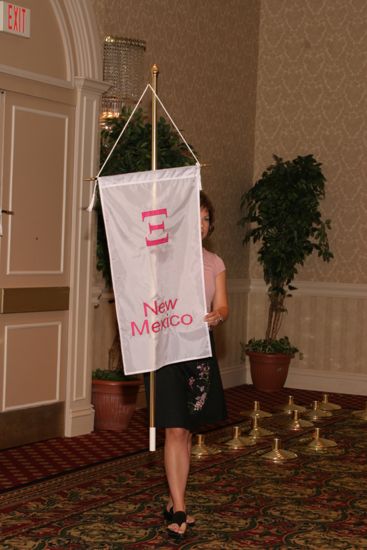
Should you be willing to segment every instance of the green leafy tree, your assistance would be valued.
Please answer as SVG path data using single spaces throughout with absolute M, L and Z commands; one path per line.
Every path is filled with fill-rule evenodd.
M 285 300 L 295 288 L 291 284 L 298 271 L 299 266 L 303 265 L 307 257 L 315 251 L 323 261 L 329 262 L 333 257 L 329 244 L 327 231 L 331 228 L 329 219 L 323 220 L 320 210 L 320 202 L 325 196 L 325 178 L 322 172 L 320 163 L 316 161 L 313 155 L 299 156 L 289 162 L 274 155 L 274 164 L 268 167 L 253 187 L 241 197 L 241 210 L 243 214 L 239 222 L 245 231 L 243 242 L 258 243 L 257 256 L 262 268 L 265 282 L 268 286 L 269 305 L 267 326 L 264 340 L 260 341 L 251 340 L 252 351 L 260 351 L 259 346 L 266 352 L 279 348 L 279 340 L 275 343 L 281 324 L 282 317 L 286 311 Z M 290 345 L 288 339 L 283 339 L 282 352 L 294 353 L 297 349 Z

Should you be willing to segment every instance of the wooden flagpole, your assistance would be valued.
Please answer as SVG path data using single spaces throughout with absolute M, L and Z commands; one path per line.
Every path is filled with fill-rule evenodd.
M 157 103 L 156 99 L 157 89 L 157 80 L 159 71 L 157 65 L 154 64 L 151 69 L 152 77 L 152 87 L 155 93 L 152 94 L 152 129 L 151 162 L 151 169 L 156 171 L 157 167 Z M 156 451 L 156 438 L 155 415 L 155 372 L 150 372 L 150 392 L 149 428 L 149 451 Z

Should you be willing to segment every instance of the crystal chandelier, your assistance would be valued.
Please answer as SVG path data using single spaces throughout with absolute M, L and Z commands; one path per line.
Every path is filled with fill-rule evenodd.
M 103 69 L 103 80 L 113 85 L 102 97 L 102 111 L 101 116 L 102 120 L 118 116 L 123 105 L 132 105 L 136 103 L 142 91 L 143 85 L 144 63 L 144 54 L 146 47 L 146 42 L 142 40 L 117 37 L 110 36 L 106 36 L 104 40 Z

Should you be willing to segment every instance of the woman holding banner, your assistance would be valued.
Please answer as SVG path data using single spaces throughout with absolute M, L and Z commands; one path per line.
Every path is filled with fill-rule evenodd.
M 167 529 L 170 535 L 176 538 L 182 538 L 187 527 L 195 523 L 194 518 L 186 514 L 185 495 L 191 457 L 192 433 L 204 424 L 210 424 L 226 419 L 226 409 L 222 384 L 218 365 L 216 360 L 212 329 L 227 319 L 229 313 L 226 286 L 226 275 L 224 263 L 219 257 L 203 248 L 204 275 L 206 300 L 208 313 L 204 318 L 210 329 L 210 333 L 213 356 L 203 359 L 183 362 L 163 367 L 156 372 L 156 427 L 165 428 L 164 462 L 169 490 L 168 504 L 164 507 L 164 516 L 168 524 Z M 202 241 L 214 231 L 214 209 L 208 198 L 202 191 L 200 195 Z M 149 376 L 145 375 L 147 393 L 149 397 Z

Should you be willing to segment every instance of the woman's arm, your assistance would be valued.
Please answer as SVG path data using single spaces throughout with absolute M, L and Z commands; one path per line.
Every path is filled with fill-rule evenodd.
M 215 281 L 215 292 L 213 300 L 213 307 L 212 311 L 205 316 L 204 319 L 208 324 L 210 326 L 216 326 L 227 319 L 229 312 L 227 292 L 226 281 L 226 271 L 223 271 L 217 275 Z

